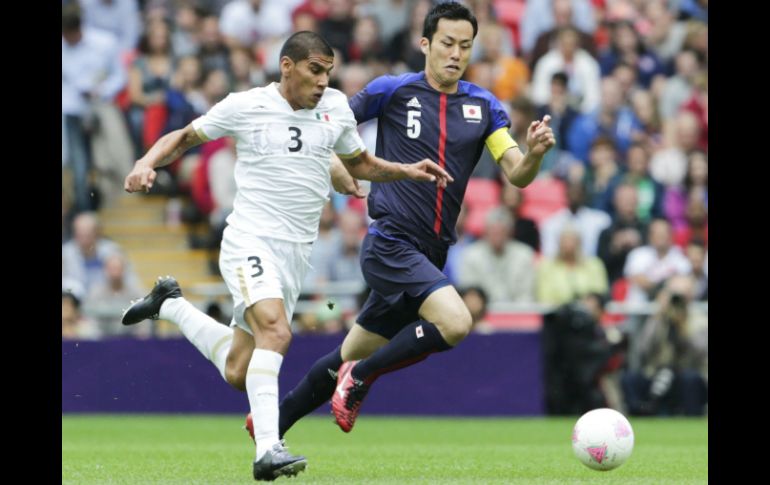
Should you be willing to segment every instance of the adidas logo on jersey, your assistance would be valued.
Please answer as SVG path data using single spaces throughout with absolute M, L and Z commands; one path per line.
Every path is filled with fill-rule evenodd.
M 412 97 L 407 103 L 407 107 L 417 108 L 421 108 L 421 106 L 417 98 L 416 97 Z

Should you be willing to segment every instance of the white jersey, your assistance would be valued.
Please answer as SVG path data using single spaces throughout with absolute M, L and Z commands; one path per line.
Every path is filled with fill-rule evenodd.
M 330 179 L 329 168 L 332 151 L 346 157 L 360 153 L 366 149 L 356 129 L 357 123 L 344 94 L 335 89 L 327 88 L 316 108 L 294 110 L 280 93 L 276 82 L 267 86 L 229 95 L 205 114 L 192 122 L 194 130 L 205 139 L 214 139 L 229 135 L 236 141 L 237 161 L 235 169 L 236 193 L 233 212 L 226 218 L 229 225 L 246 233 L 294 242 L 313 242 L 317 237 L 320 214 L 330 192 Z

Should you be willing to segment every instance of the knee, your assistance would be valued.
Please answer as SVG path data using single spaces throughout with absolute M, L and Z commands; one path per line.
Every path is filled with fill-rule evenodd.
M 270 348 L 277 346 L 283 348 L 287 348 L 291 341 L 292 337 L 291 329 L 283 312 L 283 307 L 264 307 L 257 311 L 254 306 L 250 311 L 253 311 L 252 316 L 256 322 L 261 340 Z
M 244 391 L 246 390 L 246 379 L 247 367 L 240 364 L 237 360 L 228 358 L 225 367 L 225 379 L 230 385 L 239 390 Z
M 290 326 L 284 321 L 280 321 L 260 326 L 261 334 L 262 338 L 281 348 L 288 348 L 292 339 L 292 334 Z
M 447 312 L 436 324 L 443 338 L 449 345 L 454 346 L 463 340 L 468 334 L 472 327 L 472 318 L 467 308 L 464 306 Z

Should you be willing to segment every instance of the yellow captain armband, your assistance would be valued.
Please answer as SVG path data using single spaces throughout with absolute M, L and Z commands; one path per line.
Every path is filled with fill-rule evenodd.
M 206 135 L 201 128 L 199 128 L 195 129 L 193 126 L 195 132 L 200 139 L 204 142 L 207 142 L 212 140 L 207 136 Z
M 485 143 L 491 154 L 496 162 L 498 163 L 507 149 L 518 147 L 518 145 L 512 138 L 508 132 L 508 127 L 502 127 L 495 131 L 486 139 Z
M 350 154 L 342 154 L 336 153 L 337 157 L 345 161 L 357 158 L 358 157 L 362 154 L 364 150 L 359 149 Z

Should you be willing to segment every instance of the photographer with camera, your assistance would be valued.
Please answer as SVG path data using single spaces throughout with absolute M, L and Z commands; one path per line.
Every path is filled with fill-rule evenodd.
M 702 415 L 708 400 L 707 382 L 708 378 L 708 315 L 691 307 L 694 293 L 694 279 L 690 276 L 677 275 L 670 278 L 657 298 L 658 310 L 645 323 L 636 343 L 636 349 L 640 358 L 640 369 L 627 371 L 621 380 L 629 412 L 634 415 L 683 414 L 690 416 Z
M 615 372 L 624 360 L 625 342 L 619 330 L 612 328 L 602 328 L 601 321 L 605 310 L 606 298 L 604 294 L 594 292 L 584 294 L 546 314 L 542 333 L 545 385 L 546 411 L 552 415 L 567 415 L 582 414 L 592 409 L 603 407 L 619 408 L 622 404 Z

